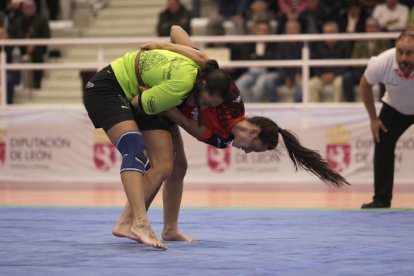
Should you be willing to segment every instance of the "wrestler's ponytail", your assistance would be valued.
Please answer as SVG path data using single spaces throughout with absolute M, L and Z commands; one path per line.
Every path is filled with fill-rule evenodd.
M 344 177 L 334 170 L 331 169 L 328 164 L 317 151 L 306 148 L 301 145 L 297 137 L 290 131 L 279 128 L 279 132 L 282 137 L 288 152 L 290 158 L 294 164 L 296 171 L 299 167 L 318 176 L 324 183 L 339 187 L 346 185 L 350 185 Z
M 294 165 L 295 169 L 301 168 L 315 175 L 323 181 L 324 183 L 338 187 L 349 185 L 347 180 L 337 172 L 331 169 L 328 164 L 317 151 L 309 149 L 301 145 L 296 135 L 292 132 L 281 128 L 273 121 L 265 117 L 256 116 L 248 119 L 248 121 L 257 126 L 262 130 L 258 135 L 258 137 L 264 145 L 268 145 L 268 149 L 275 149 L 278 143 L 279 132 L 283 140 L 289 156 Z

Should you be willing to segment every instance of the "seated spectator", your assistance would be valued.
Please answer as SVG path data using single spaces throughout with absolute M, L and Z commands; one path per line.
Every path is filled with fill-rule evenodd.
M 48 16 L 49 20 L 57 20 L 60 10 L 60 1 L 58 0 L 46 0 L 47 8 L 48 12 Z M 35 2 L 37 9 L 37 14 L 41 14 L 43 1 L 41 0 L 35 0 Z M 70 0 L 66 0 L 64 1 L 68 1 Z
M 193 18 L 197 18 L 201 16 L 201 0 L 193 0 L 191 1 L 192 5 L 191 4 L 192 8 L 192 16 Z
M 299 0 L 295 1 L 287 0 L 277 0 L 279 9 L 279 12 L 282 16 L 284 14 L 288 15 L 288 19 L 291 20 L 298 20 L 297 15 L 301 13 L 306 9 L 307 5 L 307 0 Z
M 6 74 L 7 80 L 7 101 L 8 105 L 13 103 L 15 86 L 20 83 L 20 74 L 18 71 L 14 71 L 8 70 Z M 6 57 L 7 63 L 12 63 L 13 61 L 13 48 L 15 47 L 10 47 L 6 46 L 5 49 L 6 53 Z M 4 26 L 0 27 L 0 39 L 7 39 L 8 37 L 7 30 Z
M 408 19 L 409 11 L 408 7 L 404 5 L 399 3 L 398 0 L 385 0 L 383 4 L 379 4 L 374 8 L 372 16 L 377 19 L 380 25 L 382 30 L 387 31 L 402 31 L 405 27 Z
M 302 33 L 307 34 L 322 33 L 322 26 L 325 21 L 326 16 L 320 8 L 320 4 L 319 0 L 307 0 L 307 8 L 299 15 L 298 19 L 301 26 Z M 282 20 L 282 22 L 278 22 L 278 24 L 284 24 Z M 284 30 L 281 25 L 281 30 Z
M 352 59 L 367 59 L 373 56 L 376 56 L 388 49 L 392 46 L 389 40 L 375 40 L 365 41 L 359 40 L 354 43 L 352 53 Z M 347 102 L 355 102 L 355 92 L 354 88 L 359 82 L 364 71 L 364 67 L 355 67 L 348 71 L 343 74 L 343 87 L 344 97 Z M 371 17 L 366 20 L 365 28 L 365 32 L 369 33 L 376 32 L 380 32 L 380 28 L 379 23 L 375 18 Z
M 7 14 L 5 12 L 1 11 L 0 12 L 0 27 L 6 27 L 6 29 L 8 25 L 8 21 Z
M 161 12 L 159 14 L 157 26 L 157 30 L 158 36 L 170 36 L 170 30 L 173 25 L 177 25 L 181 27 L 191 36 L 191 24 L 192 14 L 181 2 L 181 0 L 167 0 L 167 7 Z
M 345 8 L 341 9 L 337 20 L 340 32 L 343 33 L 356 33 L 356 32 L 360 33 L 365 31 L 365 23 L 369 15 L 367 11 L 363 8 L 358 0 L 346 0 L 345 4 L 346 4 Z
M 270 95 L 266 95 L 267 91 L 266 85 L 270 83 L 274 83 L 274 81 L 278 76 L 275 68 L 251 67 L 236 80 L 236 82 L 244 102 L 262 102 L 266 96 L 272 96 Z M 242 49 L 242 60 L 271 60 L 275 58 L 275 45 L 271 43 L 259 42 L 255 43 L 248 43 L 241 45 Z M 268 21 L 256 21 L 253 25 L 251 35 L 267 35 L 271 34 L 271 28 Z M 273 89 L 273 95 L 275 90 Z
M 281 34 L 285 32 L 285 26 L 286 22 L 290 21 L 294 21 L 298 20 L 299 16 L 303 12 L 307 9 L 307 0 L 300 0 L 296 1 L 286 0 L 277 0 L 278 4 L 279 12 L 277 19 L 278 23 L 276 32 L 277 34 Z
M 8 26 L 13 25 L 11 24 L 15 21 L 14 20 L 22 16 L 22 2 L 25 0 L 12 0 L 10 1 L 3 1 L 4 5 L 3 3 L 2 11 L 7 15 L 7 20 Z
M 345 5 L 345 0 L 319 0 L 320 4 L 319 8 L 320 8 L 322 13 L 324 16 L 324 22 L 330 21 L 334 21 L 336 22 L 339 12 Z
M 218 11 L 219 15 L 222 19 L 226 21 L 228 20 L 234 23 L 235 30 L 236 34 L 246 34 L 245 17 L 247 11 L 249 7 L 249 0 L 225 0 L 227 1 L 220 0 L 216 0 L 218 7 Z
M 36 4 L 31 0 L 24 0 L 22 6 L 22 12 L 23 16 L 16 18 L 11 25 L 9 33 L 10 38 L 23 39 L 25 38 L 30 39 L 43 39 L 52 37 L 47 19 L 40 15 L 36 14 Z M 31 62 L 36 63 L 43 63 L 47 52 L 47 46 L 36 46 L 31 45 L 19 47 L 21 54 Z M 43 70 L 33 70 L 33 88 L 40 88 L 43 75 Z
M 281 91 L 285 91 L 288 93 L 293 90 L 293 100 L 297 102 L 301 102 L 302 96 L 302 81 L 301 68 L 293 67 L 284 68 L 282 67 L 277 70 L 279 77 L 275 84 L 277 87 L 277 97 L 274 99 L 270 99 L 276 102 L 279 101 Z M 302 52 L 303 42 L 282 42 L 277 44 L 276 59 L 284 60 L 293 60 L 302 58 Z M 292 35 L 296 34 L 300 34 L 300 23 L 296 20 L 291 20 L 286 23 L 285 28 L 284 34 Z
M 274 21 L 275 23 L 276 21 L 275 12 L 270 9 L 269 4 L 266 0 L 253 0 L 246 13 L 246 21 L 248 25 L 255 21 L 260 20 L 266 20 L 270 22 Z
M 383 2 L 383 0 L 360 0 L 361 6 L 365 9 L 366 9 L 369 14 L 372 15 L 373 10 L 377 4 L 379 4 Z
M 233 61 L 234 60 L 241 60 L 242 56 L 241 49 L 237 43 L 230 43 L 213 41 L 206 44 L 205 47 L 205 51 L 210 53 L 208 54 L 211 58 L 216 59 L 211 53 L 211 49 L 219 49 L 223 50 L 224 49 L 228 50 L 230 55 L 229 59 Z M 226 33 L 223 22 L 223 19 L 219 18 L 213 18 L 208 22 L 207 27 L 207 36 L 224 36 Z M 237 79 L 246 69 L 240 68 L 232 68 L 226 70 L 232 77 L 232 79 Z
M 342 97 L 342 75 L 345 71 L 345 67 L 337 66 L 339 67 L 317 67 L 313 68 L 313 76 L 309 82 L 309 102 L 318 102 L 325 101 L 324 96 L 327 94 L 331 94 L 326 98 L 330 98 L 335 102 L 340 102 Z M 317 42 L 311 50 L 311 59 L 345 59 L 350 57 L 349 43 L 345 41 L 326 40 L 321 42 Z M 338 33 L 338 27 L 336 23 L 332 21 L 328 21 L 323 26 L 323 33 L 330 34 Z

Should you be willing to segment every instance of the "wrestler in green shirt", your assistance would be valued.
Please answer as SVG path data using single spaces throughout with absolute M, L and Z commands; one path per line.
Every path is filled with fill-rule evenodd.
M 143 112 L 150 115 L 159 113 L 176 106 L 180 105 L 192 90 L 198 73 L 199 65 L 192 60 L 182 55 L 166 50 L 149 50 L 141 52 L 139 64 L 139 70 L 144 84 L 138 83 L 135 68 L 135 60 L 139 50 L 129 52 L 111 63 L 114 73 L 128 100 L 131 101 L 139 92 L 139 86 L 147 86 L 150 88 L 143 92 L 140 98 L 140 103 Z

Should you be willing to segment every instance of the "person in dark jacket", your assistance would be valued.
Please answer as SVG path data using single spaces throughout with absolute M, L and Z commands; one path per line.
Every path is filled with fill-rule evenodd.
M 342 99 L 342 75 L 345 71 L 345 67 L 336 66 L 338 67 L 315 67 L 312 71 L 313 75 L 309 82 L 309 102 L 317 102 L 324 101 L 324 95 L 327 95 L 326 91 L 331 94 L 329 98 L 334 102 L 340 102 Z M 350 58 L 350 51 L 349 43 L 346 41 L 327 40 L 325 41 L 318 42 L 312 45 L 311 56 L 312 59 L 346 59 Z M 338 33 L 338 27 L 335 21 L 329 21 L 323 24 L 323 33 L 330 34 Z M 326 89 L 332 86 L 332 89 Z
M 160 13 L 157 26 L 157 30 L 158 36 L 169 36 L 171 27 L 174 25 L 177 25 L 181 27 L 188 33 L 191 35 L 191 25 L 192 13 L 182 4 L 180 0 L 167 0 L 167 8 Z
M 359 0 L 346 0 L 345 3 L 345 7 L 340 10 L 337 21 L 338 23 L 340 33 L 360 33 L 365 32 L 365 23 L 369 15 L 366 9 L 363 8 Z
M 11 104 L 13 103 L 14 95 L 14 89 L 17 84 L 20 83 L 20 72 L 18 71 L 12 71 L 8 70 L 6 75 L 7 79 L 7 104 Z M 6 46 L 5 49 L 6 53 L 6 57 L 7 63 L 12 63 L 13 61 L 13 51 L 14 47 L 12 47 Z M 7 39 L 8 37 L 7 29 L 4 27 L 0 27 L 0 39 Z
M 236 83 L 239 88 L 242 97 L 245 102 L 260 102 L 264 100 L 275 101 L 275 86 L 274 84 L 278 77 L 278 74 L 275 69 L 270 67 L 268 68 L 257 66 L 251 66 L 248 70 L 241 75 L 236 81 Z M 255 43 L 247 43 L 240 45 L 242 52 L 242 56 L 244 60 L 270 60 L 275 59 L 276 53 L 276 45 L 273 43 L 257 42 Z M 251 35 L 271 35 L 271 27 L 269 22 L 265 20 L 256 20 L 253 24 Z M 273 89 L 267 86 L 272 83 Z M 273 92 L 269 96 L 268 94 L 269 90 Z
M 31 0 L 24 0 L 22 4 L 22 11 L 23 15 L 15 20 L 10 27 L 9 36 L 15 39 L 40 39 L 51 38 L 51 34 L 48 22 L 48 20 L 42 16 L 36 14 L 36 4 Z M 43 63 L 47 52 L 47 46 L 37 46 L 30 45 L 26 46 L 21 46 L 20 50 L 23 57 L 28 57 L 32 63 Z M 43 70 L 34 70 L 33 75 L 33 88 L 40 88 L 43 75 Z

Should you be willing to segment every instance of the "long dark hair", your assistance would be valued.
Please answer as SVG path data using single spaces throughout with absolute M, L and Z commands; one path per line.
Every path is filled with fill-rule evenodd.
M 199 100 L 200 94 L 202 90 L 202 84 L 204 80 L 206 83 L 205 89 L 208 91 L 210 95 L 217 95 L 224 99 L 224 101 L 228 101 L 232 99 L 232 96 L 230 86 L 232 84 L 232 80 L 230 76 L 227 72 L 220 68 L 216 60 L 208 60 L 205 65 L 200 68 L 196 80 L 195 84 L 191 93 L 192 93 L 197 108 L 200 112 Z M 201 116 L 198 117 L 201 118 Z
M 267 146 L 269 150 L 275 149 L 279 141 L 279 132 L 282 137 L 290 158 L 294 165 L 296 171 L 300 168 L 315 175 L 326 184 L 341 187 L 345 185 L 350 185 L 346 179 L 337 172 L 329 167 L 329 165 L 319 153 L 318 151 L 309 149 L 301 145 L 296 135 L 291 131 L 281 128 L 273 121 L 265 117 L 258 116 L 246 119 L 251 123 L 259 127 L 261 130 L 258 137 L 263 144 Z

